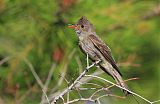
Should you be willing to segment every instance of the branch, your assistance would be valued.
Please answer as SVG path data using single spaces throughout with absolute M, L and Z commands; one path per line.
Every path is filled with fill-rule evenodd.
M 153 104 L 157 102 L 160 102 L 160 100 L 156 101 L 152 101 L 154 102 L 148 100 L 145 98 L 136 93 L 122 87 L 110 81 L 98 76 L 92 75 L 84 75 L 87 77 L 91 77 L 99 79 L 109 83 L 121 89 L 125 90 L 134 95 L 138 97 L 151 104 Z
M 107 87 L 105 87 L 107 88 L 103 87 L 100 89 L 99 89 L 93 93 L 90 97 L 90 98 L 94 98 L 92 97 L 94 96 L 99 92 L 104 90 L 108 90 L 116 85 L 111 85 Z M 131 78 L 129 79 L 128 79 L 122 82 L 122 83 L 125 82 L 138 79 L 139 78 Z M 123 98 L 125 97 L 120 97 Z M 112 95 L 111 93 L 110 95 Z M 116 94 L 116 96 L 117 96 L 117 95 Z
M 62 99 L 64 95 L 72 89 L 80 80 L 80 78 L 81 80 L 83 76 L 84 78 L 84 76 L 88 71 L 88 70 L 94 66 L 94 65 L 99 63 L 101 61 L 96 61 L 96 62 L 86 68 L 74 82 L 66 89 L 58 96 L 56 97 L 51 97 L 55 99 L 51 102 L 51 104 L 55 104 L 57 101 L 57 100 L 61 98 Z
M 53 74 L 54 68 L 55 70 L 56 65 L 57 64 L 53 63 L 51 68 L 48 74 L 48 76 L 44 85 L 43 89 L 42 90 L 43 92 L 41 102 L 40 104 L 42 104 L 46 101 L 45 100 L 46 97 L 47 101 L 49 101 L 47 95 L 46 95 L 50 81 L 51 81 L 51 78 Z
M 30 70 L 35 78 L 38 84 L 42 90 L 43 93 L 47 100 L 48 103 L 49 101 L 49 100 L 46 93 L 45 84 L 44 86 L 41 80 L 34 69 L 33 65 L 30 63 L 30 61 L 25 58 L 24 61 L 26 63 L 30 69 Z M 47 87 L 48 85 L 47 84 L 50 82 L 47 82 L 46 85 Z
M 89 98 L 78 98 L 80 99 L 75 99 L 70 101 L 66 103 L 63 104 L 69 104 L 74 103 L 80 101 L 89 101 L 94 102 L 96 101 Z
M 43 96 L 46 97 L 48 104 L 50 104 L 48 97 L 46 94 L 46 92 L 42 89 L 43 94 L 42 98 Z M 43 104 L 44 102 L 43 103 L 44 99 L 45 98 L 43 98 L 41 103 L 39 104 Z
M 11 59 L 13 56 L 9 56 L 5 58 L 0 61 L 0 66 L 4 63 Z
M 30 69 L 30 70 L 35 78 L 38 84 L 41 88 L 42 90 L 44 87 L 44 86 L 41 80 L 35 71 L 33 65 L 28 61 L 30 60 L 24 59 L 24 61 L 28 66 Z

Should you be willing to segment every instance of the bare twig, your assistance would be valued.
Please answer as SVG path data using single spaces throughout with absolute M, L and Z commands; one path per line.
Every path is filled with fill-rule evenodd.
M 9 56 L 5 58 L 0 61 L 0 66 L 4 63 L 11 59 L 13 56 Z
M 33 66 L 32 65 L 29 61 L 30 60 L 24 59 L 24 61 L 28 66 L 30 69 L 30 70 L 35 78 L 38 84 L 41 88 L 42 90 L 44 87 L 44 86 L 41 80 L 35 71 Z
M 75 99 L 70 101 L 66 103 L 63 104 L 69 104 L 74 103 L 80 101 L 89 101 L 94 102 L 96 101 L 89 98 L 78 98 L 80 99 Z
M 151 104 L 155 103 L 155 102 L 154 100 L 153 102 L 147 99 L 136 93 L 122 87 L 110 81 L 98 76 L 92 75 L 84 75 L 87 77 L 91 77 L 99 79 L 109 83 L 121 89 L 123 89 L 136 96 Z M 159 102 L 160 100 L 157 100 L 159 101 L 155 101 L 157 102 Z
M 42 92 L 43 92 L 45 96 L 47 96 L 46 92 L 43 90 L 45 88 L 41 80 L 35 71 L 33 66 L 32 65 L 29 61 L 30 60 L 24 59 L 24 62 L 29 66 L 30 70 L 35 78 L 38 84 L 42 90 Z M 47 101 L 49 101 L 48 98 L 49 97 L 45 97 L 47 98 Z
M 121 83 L 133 80 L 136 80 L 140 78 L 131 78 L 126 80 L 125 80 L 122 82 Z M 110 86 L 106 87 L 109 89 L 115 86 L 116 85 L 112 85 Z
M 152 104 L 160 102 L 160 100 L 156 100 L 158 101 L 153 101 Z
M 50 104 L 50 102 L 47 95 L 46 96 L 46 92 L 42 89 L 42 91 L 47 100 L 48 104 Z M 41 102 L 41 104 L 45 103 L 43 102 Z
M 79 82 L 82 86 L 82 84 L 88 85 L 92 85 L 100 87 L 104 87 L 98 84 L 92 83 L 87 82 L 85 83 L 79 81 L 78 84 Z
M 93 79 L 92 77 L 86 77 L 82 79 L 81 80 L 80 82 L 86 83 Z M 100 75 L 104 72 L 102 70 L 98 70 L 96 71 L 90 75 Z M 82 84 L 79 83 L 75 85 L 77 86 L 75 87 L 78 87 Z
M 95 94 L 105 89 L 103 86 L 102 88 L 94 92 L 90 97 L 92 99 Z
M 51 104 L 55 104 L 57 101 L 57 100 L 61 98 L 62 99 L 64 95 L 74 87 L 78 82 L 88 71 L 88 69 L 89 69 L 94 66 L 94 65 L 99 63 L 101 61 L 96 61 L 96 62 L 86 68 L 74 82 L 66 89 L 58 96 L 56 97 L 52 97 L 52 99 L 54 99 L 51 103 Z
M 70 61 L 71 60 L 73 56 L 76 51 L 75 47 L 73 50 L 67 58 L 67 60 L 66 60 L 65 61 L 64 67 L 61 74 L 62 77 L 59 79 L 57 86 L 60 86 L 62 83 L 66 74 L 67 69 L 68 65 L 68 61 L 69 63 Z M 67 63 L 65 62 L 67 61 Z
M 67 94 L 67 102 L 69 102 L 70 97 L 69 99 L 70 96 L 68 91 Z
M 54 68 L 55 70 L 56 65 L 57 64 L 53 63 L 51 68 L 48 74 L 48 76 L 45 83 L 44 88 L 41 90 L 43 91 L 41 103 L 42 104 L 45 102 L 45 99 L 46 97 L 48 102 L 48 97 L 46 95 L 48 88 L 48 86 L 51 80 L 51 78 L 53 74 Z
M 102 90 L 107 90 L 112 87 L 115 86 L 121 89 L 123 89 L 138 97 L 142 99 L 150 104 L 152 104 L 160 102 L 160 100 L 155 101 L 151 101 L 147 99 L 136 93 L 121 87 L 121 86 L 118 85 L 112 82 L 101 77 L 97 76 L 98 75 L 104 73 L 101 71 L 97 71 L 95 72 L 91 75 L 86 75 L 86 74 L 88 70 L 89 69 L 93 67 L 94 65 L 100 62 L 101 61 L 97 62 L 97 63 L 96 62 L 91 65 L 85 69 L 75 81 L 67 88 L 63 91 L 64 92 L 59 93 L 57 97 L 52 96 L 52 100 L 54 98 L 54 100 L 50 103 L 52 104 L 56 103 L 57 100 L 61 98 L 62 99 L 64 104 L 68 104 L 74 103 L 80 101 L 89 101 L 93 102 L 97 101 L 98 104 L 101 104 L 100 99 L 101 98 L 107 96 L 111 96 L 119 98 L 125 98 L 123 97 L 111 94 L 105 94 L 100 96 L 95 99 L 92 98 L 96 93 Z M 50 71 L 47 79 L 45 84 L 44 86 L 41 80 L 35 71 L 33 66 L 32 65 L 29 61 L 30 60 L 24 59 L 24 61 L 29 67 L 38 84 L 41 88 L 44 95 L 45 96 L 48 103 L 49 104 L 50 104 L 49 99 L 47 96 L 46 91 L 47 93 L 48 84 L 49 86 L 50 81 L 53 71 L 54 68 L 53 68 L 54 66 L 55 68 L 54 63 L 52 67 L 53 69 L 51 70 Z M 75 88 L 79 90 L 90 90 L 88 89 L 92 90 L 94 89 L 98 90 L 93 93 L 95 94 L 93 94 L 88 98 L 82 98 L 82 96 L 78 99 L 76 99 L 69 101 L 69 92 L 73 89 Z M 90 83 L 86 83 L 90 80 L 94 78 L 96 78 L 102 80 L 111 84 L 112 85 L 106 88 L 103 88 L 105 87 L 98 89 L 100 88 L 79 88 L 80 85 L 85 84 L 89 84 L 98 86 L 96 85 L 98 84 Z M 5 62 L 12 58 L 12 56 L 9 56 L 0 61 L 0 65 L 1 65 Z M 67 102 L 65 103 L 65 101 L 63 97 L 66 93 L 67 95 Z M 125 82 L 130 80 L 134 80 L 137 78 L 133 78 L 129 79 L 124 81 Z M 84 78 L 85 77 L 90 77 L 88 78 Z M 24 99 L 23 96 L 21 99 Z M 134 65 L 132 66 L 136 66 L 138 65 Z M 31 91 L 27 92 L 27 95 L 29 92 Z M 82 80 L 81 80 L 82 78 L 84 79 Z M 129 66 L 131 65 L 130 63 Z M 21 101 L 23 100 L 19 100 Z
M 96 90 L 101 88 L 92 88 L 94 87 L 90 88 L 86 88 L 85 87 L 81 88 L 74 88 L 82 91 L 85 90 Z
M 118 63 L 117 66 L 126 66 L 124 67 L 128 66 L 139 67 L 142 65 L 133 63 L 128 62 L 124 62 L 122 63 Z
M 100 89 L 96 91 L 90 96 L 91 98 L 97 93 L 104 90 L 108 90 L 112 87 L 116 85 L 111 85 L 107 87 L 105 87 L 107 88 L 103 87 Z M 122 82 L 127 82 L 127 81 L 139 79 L 137 78 L 132 78 L 128 79 Z M 109 94 L 112 95 L 114 94 Z M 123 96 L 122 98 L 124 98 Z
M 56 65 L 57 64 L 53 63 L 51 68 L 48 74 L 48 76 L 46 82 L 44 86 L 44 89 L 46 89 L 46 91 L 51 80 L 51 78 L 53 74 L 54 68 L 55 70 Z

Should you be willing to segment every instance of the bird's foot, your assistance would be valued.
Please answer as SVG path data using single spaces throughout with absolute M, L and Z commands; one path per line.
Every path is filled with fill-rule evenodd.
M 100 58 L 99 60 L 95 61 L 95 66 L 98 67 L 99 67 L 99 63 L 103 62 L 102 61 Z

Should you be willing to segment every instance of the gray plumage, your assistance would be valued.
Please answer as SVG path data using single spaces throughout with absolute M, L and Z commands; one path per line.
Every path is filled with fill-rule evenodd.
M 89 55 L 89 57 L 92 61 L 96 61 L 101 60 L 102 62 L 98 64 L 102 70 L 108 74 L 113 77 L 113 78 L 117 83 L 119 85 L 124 88 L 128 89 L 128 86 L 123 82 L 122 75 L 119 70 L 114 59 L 113 58 L 111 54 L 111 50 L 110 49 L 96 34 L 94 30 L 93 25 L 89 22 L 87 18 L 83 16 L 78 21 L 76 25 L 75 32 L 76 32 L 79 39 L 79 46 L 80 48 L 84 53 Z M 124 90 L 122 91 L 127 95 L 130 93 Z

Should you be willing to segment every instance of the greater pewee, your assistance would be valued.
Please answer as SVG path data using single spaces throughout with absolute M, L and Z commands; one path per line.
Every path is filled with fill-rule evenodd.
M 124 88 L 128 90 L 128 87 L 124 82 L 122 78 L 122 74 L 121 74 L 117 65 L 111 54 L 111 51 L 109 47 L 97 36 L 95 31 L 94 30 L 93 26 L 88 20 L 86 17 L 82 16 L 78 21 L 77 24 L 69 26 L 69 28 L 74 28 L 77 35 L 79 39 L 79 46 L 80 48 L 83 52 L 84 53 L 89 56 L 89 57 L 93 62 L 101 60 L 101 62 L 97 64 L 101 69 L 112 77 L 117 83 L 119 85 Z M 127 95 L 129 94 L 129 92 L 125 90 L 122 91 Z

